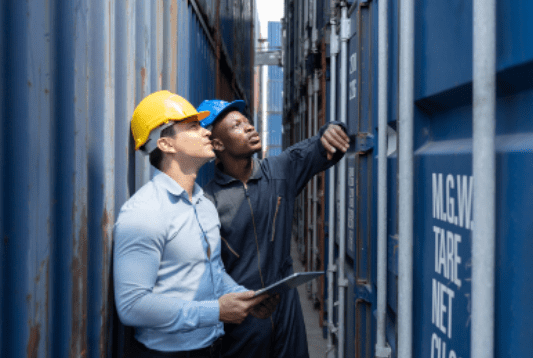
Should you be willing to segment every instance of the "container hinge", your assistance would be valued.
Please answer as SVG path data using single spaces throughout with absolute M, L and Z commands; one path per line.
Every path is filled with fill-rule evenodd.
M 368 285 L 357 285 L 355 288 L 355 295 L 357 299 L 367 302 L 371 302 L 371 294 L 372 296 L 371 287 Z
M 344 18 L 342 19 L 341 20 L 341 41 L 343 41 L 347 42 L 349 39 L 351 27 L 351 20 L 348 18 Z
M 312 38 L 312 51 L 313 53 L 317 53 L 317 49 L 318 35 L 318 31 L 316 27 L 313 27 L 312 31 L 312 35 L 311 40 Z
M 338 330 L 338 329 L 333 323 L 329 323 L 328 326 L 328 328 L 331 334 L 337 334 Z
M 337 266 L 335 265 L 329 265 L 327 271 L 328 273 L 332 272 L 330 273 L 335 273 L 337 270 Z
M 338 286 L 341 287 L 348 287 L 349 282 L 348 279 L 344 278 L 339 278 L 338 281 Z
M 390 346 L 386 343 L 386 346 L 382 347 L 378 347 L 378 345 L 376 345 L 375 350 L 375 357 L 378 358 L 390 358 L 391 356 L 391 350 Z
M 337 55 L 339 52 L 339 38 L 336 32 L 337 31 L 331 31 L 330 46 L 330 54 L 333 55 Z
M 364 153 L 368 152 L 374 148 L 374 137 L 372 134 L 368 133 L 358 133 L 355 139 L 355 151 L 359 153 Z

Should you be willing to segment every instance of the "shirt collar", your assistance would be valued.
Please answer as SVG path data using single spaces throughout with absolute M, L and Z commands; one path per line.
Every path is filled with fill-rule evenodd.
M 178 197 L 182 197 L 189 200 L 187 192 L 173 179 L 165 173 L 157 169 L 154 169 L 153 182 L 165 189 L 171 194 Z M 197 203 L 203 195 L 203 189 L 195 182 L 193 189 L 192 203 Z
M 219 164 L 215 166 L 215 172 L 214 179 L 217 184 L 222 185 L 226 185 L 232 182 L 238 180 L 231 176 L 224 173 L 222 170 L 223 166 L 220 162 Z M 249 180 L 257 180 L 262 177 L 261 166 L 261 162 L 256 158 L 252 158 L 253 167 L 252 169 L 252 173 Z

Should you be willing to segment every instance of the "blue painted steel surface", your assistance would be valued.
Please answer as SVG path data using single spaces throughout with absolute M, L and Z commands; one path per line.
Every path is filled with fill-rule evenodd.
M 151 169 L 146 158 L 134 152 L 129 123 L 135 105 L 147 94 L 163 88 L 179 93 L 198 106 L 202 99 L 215 97 L 216 61 L 214 50 L 190 2 L 184 0 L 144 1 L 81 0 L 77 2 L 37 1 L 25 2 L 8 0 L 0 8 L 0 120 L 4 140 L 0 142 L 0 164 L 3 170 L 0 180 L 0 259 L 0 356 L 5 357 L 120 357 L 131 336 L 114 317 L 111 272 L 112 227 L 120 207 L 150 176 Z M 211 163 L 202 168 L 198 178 L 199 184 L 205 184 L 213 172 Z M 248 59 L 241 67 L 252 67 Z M 231 77 L 231 73 L 219 74 Z
M 470 357 L 470 293 L 472 217 L 471 187 L 472 161 L 472 4 L 459 1 L 443 2 L 424 0 L 416 6 L 415 65 L 415 117 L 414 298 L 413 347 L 414 357 Z M 533 246 L 529 239 L 533 234 L 529 217 L 532 210 L 530 176 L 533 123 L 530 109 L 533 98 L 533 45 L 527 38 L 533 30 L 530 18 L 533 13 L 533 4 L 523 1 L 516 3 L 498 1 L 497 6 L 497 67 L 496 140 L 497 156 L 496 199 L 497 214 L 495 357 L 533 357 L 533 328 L 529 323 L 533 318 L 533 310 L 528 302 L 533 292 L 533 282 L 529 278 L 533 272 Z M 347 258 L 354 268 L 354 300 L 348 299 L 345 353 L 349 356 L 370 357 L 374 355 L 374 309 L 375 283 L 376 183 L 374 139 L 377 135 L 377 55 L 377 1 L 356 1 L 352 12 L 348 59 L 348 78 L 337 78 L 337 94 L 342 80 L 348 84 L 348 129 L 353 142 L 347 157 L 347 173 L 340 173 L 347 182 Z M 399 43 L 399 0 L 390 2 L 389 21 L 389 105 L 388 206 L 387 339 L 395 358 L 397 345 L 398 217 L 398 169 L 397 146 Z M 298 2 L 286 5 L 288 66 L 285 70 L 286 94 L 284 112 L 290 124 L 297 118 L 300 96 L 307 93 L 305 81 L 301 81 L 303 59 L 303 35 L 308 29 L 301 29 Z M 326 109 L 333 104 L 329 102 L 329 80 L 326 84 Z M 331 2 L 319 0 L 318 9 L 326 8 Z M 326 208 L 327 216 L 337 208 Z M 352 351 L 350 339 L 356 343 Z M 324 31 L 325 21 L 318 29 Z
M 432 2 L 428 2 L 423 13 L 417 15 L 424 34 L 418 44 L 417 58 L 421 74 L 416 76 L 415 85 L 419 110 L 415 112 L 417 121 L 415 166 L 416 172 L 415 192 L 418 198 L 415 202 L 415 287 L 415 327 L 430 327 L 426 330 L 415 329 L 414 350 L 417 357 L 436 352 L 439 344 L 443 353 L 466 357 L 470 356 L 470 329 L 469 322 L 470 310 L 471 244 L 472 230 L 476 228 L 471 222 L 472 163 L 471 46 L 472 8 L 458 3 L 446 9 Z M 533 318 L 533 311 L 527 302 L 533 291 L 533 283 L 528 278 L 533 271 L 533 265 L 530 258 L 533 253 L 533 245 L 526 238 L 533 234 L 526 215 L 532 211 L 531 203 L 522 199 L 532 192 L 528 181 L 533 139 L 528 133 L 532 130 L 533 123 L 529 109 L 532 98 L 531 82 L 527 80 L 533 73 L 533 45 L 524 43 L 524 36 L 531 24 L 528 19 L 533 11 L 533 5 L 523 3 L 519 10 L 514 4 L 498 2 L 497 58 L 498 82 L 496 144 L 496 209 L 496 308 L 495 357 L 532 356 L 533 342 L 528 337 L 533 336 L 533 329 L 529 323 Z M 440 48 L 435 50 L 434 41 L 438 37 Z M 440 190 L 441 174 L 443 182 Z
M 278 49 L 282 46 L 281 22 L 277 22 L 269 21 L 268 24 L 268 39 L 269 47 L 272 49 Z
M 271 80 L 269 79 L 267 83 L 267 113 L 281 113 L 283 109 L 283 80 Z M 273 66 L 268 66 L 271 67 Z
M 331 16 L 331 1 L 317 1 L 317 27 L 319 30 L 325 28 L 328 24 L 330 20 Z
M 268 77 L 270 80 L 283 81 L 283 70 L 281 67 L 277 66 L 268 66 Z
M 247 0 L 221 0 L 219 4 L 220 10 L 220 22 L 222 42 L 222 52 L 228 54 L 228 64 L 233 71 L 238 83 L 237 86 L 245 92 L 239 94 L 234 98 L 229 98 L 229 100 L 240 98 L 247 101 L 251 101 L 252 76 L 253 70 L 250 64 L 254 41 L 252 37 L 253 31 L 253 7 L 251 2 Z
M 267 150 L 268 156 L 272 156 L 280 154 L 282 150 L 282 118 L 281 114 L 274 114 L 270 113 L 267 115 L 268 131 L 268 143 Z
M 354 333 L 358 324 L 357 320 L 358 318 L 356 314 L 356 295 L 355 297 L 357 280 L 353 268 L 353 261 L 347 261 L 345 268 L 345 273 L 348 284 L 346 298 L 347 306 L 345 312 L 346 318 L 345 320 L 346 324 L 345 331 L 346 343 L 344 351 L 344 357 L 356 357 L 357 347 L 358 343 L 355 338 Z M 338 322 L 338 318 L 334 321 Z
M 283 100 L 283 68 L 276 66 L 268 66 L 267 97 L 267 123 L 268 139 L 266 151 L 268 156 L 272 156 L 280 154 L 282 150 L 282 122 Z M 281 46 L 281 22 L 268 22 L 268 41 L 271 48 L 277 48 Z

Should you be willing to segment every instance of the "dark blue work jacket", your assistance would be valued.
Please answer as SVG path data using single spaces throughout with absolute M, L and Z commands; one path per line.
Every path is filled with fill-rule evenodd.
M 292 261 L 290 255 L 290 243 L 295 199 L 314 175 L 330 167 L 340 160 L 344 154 L 338 150 L 331 161 L 327 160 L 326 151 L 319 139 L 327 128 L 328 124 L 322 127 L 317 135 L 292 146 L 277 156 L 269 157 L 262 160 L 253 159 L 253 169 L 251 177 L 246 184 L 222 172 L 220 167 L 215 168 L 215 176 L 204 188 L 205 194 L 215 205 L 220 216 L 222 244 L 222 257 L 226 270 L 236 282 L 251 290 L 256 290 L 269 285 L 292 273 Z M 339 122 L 333 123 L 345 127 Z

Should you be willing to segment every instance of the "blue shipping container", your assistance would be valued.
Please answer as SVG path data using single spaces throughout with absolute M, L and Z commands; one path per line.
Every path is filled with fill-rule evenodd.
M 163 88 L 178 93 L 197 105 L 205 98 L 214 98 L 217 62 L 212 31 L 198 13 L 195 1 L 175 0 L 137 1 L 87 0 L 67 2 L 33 0 L 28 2 L 9 1 L 0 6 L 0 118 L 3 137 L 0 146 L 0 163 L 3 173 L 0 179 L 0 226 L 2 241 L 0 250 L 0 356 L 5 357 L 123 357 L 123 346 L 131 342 L 131 331 L 121 326 L 115 315 L 111 275 L 112 229 L 119 209 L 134 192 L 150 179 L 152 170 L 146 157 L 134 151 L 129 122 L 136 104 L 148 94 Z M 198 181 L 204 184 L 212 175 L 212 163 L 201 170 Z M 219 73 L 219 76 L 235 77 L 235 73 Z M 248 59 L 242 67 L 252 67 Z
M 470 357 L 472 329 L 472 242 L 476 227 L 474 219 L 473 133 L 473 57 L 473 3 L 456 0 L 445 2 L 424 0 L 415 3 L 414 22 L 414 102 L 414 119 L 413 286 L 409 288 L 413 294 L 412 357 Z M 533 4 L 496 1 L 496 131 L 495 286 L 494 290 L 495 317 L 494 357 L 533 357 L 533 329 L 529 323 L 533 318 L 533 310 L 527 301 L 533 293 L 533 261 L 532 229 L 528 216 L 533 210 L 531 201 L 530 164 L 533 148 L 531 103 L 533 99 L 533 43 L 527 39 L 533 28 L 530 18 L 533 13 Z M 373 357 L 376 340 L 377 205 L 378 41 L 378 12 L 381 2 L 358 0 L 350 4 L 347 52 L 337 55 L 336 98 L 330 103 L 331 69 L 327 61 L 326 112 L 334 105 L 339 118 L 341 85 L 347 89 L 347 125 L 352 144 L 346 156 L 346 172 L 337 174 L 346 184 L 346 192 L 342 194 L 346 207 L 346 261 L 353 266 L 353 278 L 349 275 L 347 307 L 345 346 L 340 348 L 349 356 Z M 401 144 L 400 102 L 405 94 L 399 90 L 399 79 L 406 74 L 400 71 L 400 18 L 402 1 L 388 1 L 388 57 L 387 110 L 388 114 L 387 193 L 387 323 L 386 338 L 395 358 L 398 354 L 398 312 L 399 292 L 398 246 L 403 244 L 399 232 L 400 220 L 400 195 L 406 188 L 400 187 L 398 149 Z M 304 27 L 305 21 L 300 3 L 285 4 L 287 66 L 284 70 L 287 90 L 283 110 L 288 124 L 297 132 L 302 120 L 310 117 L 306 96 L 308 84 L 298 77 L 323 67 L 314 60 L 306 73 L 302 70 L 306 60 L 305 39 L 311 32 L 311 25 Z M 321 33 L 319 40 L 329 42 L 326 21 L 318 29 Z M 347 63 L 346 78 L 340 73 L 343 56 Z M 328 8 L 330 1 L 319 1 L 318 9 Z M 335 15 L 340 25 L 340 7 L 329 13 Z M 339 220 L 337 207 L 327 211 Z

